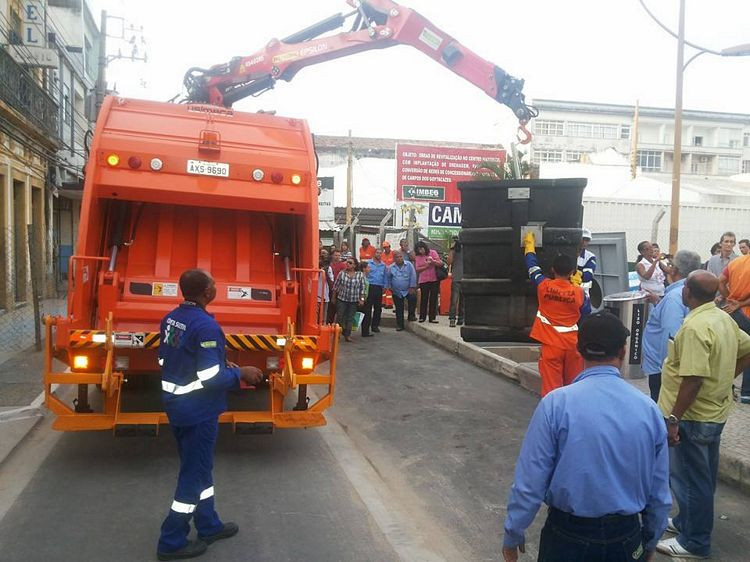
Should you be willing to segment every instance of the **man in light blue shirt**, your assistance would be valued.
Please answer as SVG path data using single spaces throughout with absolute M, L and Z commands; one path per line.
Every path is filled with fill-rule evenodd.
M 386 279 L 387 265 L 381 260 L 382 250 L 379 248 L 375 250 L 373 258 L 368 261 L 370 271 L 367 277 L 369 284 L 367 300 L 364 306 L 364 316 L 361 327 L 363 337 L 367 337 L 371 335 L 370 331 L 374 333 L 378 333 L 382 310 L 382 302 L 383 290 L 386 284 Z
M 657 403 L 661 386 L 661 373 L 663 362 L 667 355 L 669 338 L 674 338 L 689 310 L 682 302 L 682 290 L 686 278 L 691 272 L 702 268 L 700 256 L 695 252 L 687 250 L 680 250 L 674 255 L 672 275 L 673 283 L 667 287 L 664 296 L 651 311 L 643 334 L 643 346 L 642 371 L 648 378 L 651 397 Z
M 396 315 L 397 326 L 396 330 L 401 332 L 404 328 L 404 300 L 408 305 L 408 317 L 409 321 L 415 321 L 417 277 L 415 268 L 411 262 L 405 260 L 403 251 L 394 251 L 394 262 L 388 269 L 386 277 L 386 288 L 391 289 Z
M 665 530 L 671 503 L 666 426 L 661 413 L 649 398 L 621 378 L 619 370 L 626 355 L 626 340 L 629 332 L 614 315 L 605 312 L 588 316 L 580 321 L 578 349 L 584 359 L 584 370 L 571 385 L 556 389 L 543 398 L 533 415 L 520 452 L 508 503 L 503 552 L 506 561 L 517 561 L 519 551 L 524 551 L 525 531 L 532 522 L 542 502 L 550 507 L 539 545 L 539 561 L 607 560 L 614 561 L 651 560 L 658 540 Z

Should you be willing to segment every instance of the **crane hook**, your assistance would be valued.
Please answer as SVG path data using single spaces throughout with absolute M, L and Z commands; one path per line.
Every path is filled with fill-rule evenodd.
M 527 144 L 531 142 L 532 138 L 532 134 L 527 128 L 528 120 L 520 120 L 518 129 L 517 134 L 517 139 L 520 144 Z

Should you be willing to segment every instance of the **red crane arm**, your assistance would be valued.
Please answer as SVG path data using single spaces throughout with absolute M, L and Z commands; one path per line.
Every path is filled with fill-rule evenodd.
M 536 109 L 526 104 L 522 91 L 524 81 L 513 77 L 499 67 L 477 55 L 415 11 L 388 0 L 346 0 L 355 9 L 347 14 L 337 14 L 281 40 L 273 39 L 263 49 L 249 56 L 233 58 L 229 63 L 214 66 L 209 69 L 191 68 L 185 76 L 185 85 L 188 91 L 188 101 L 207 103 L 229 107 L 238 100 L 271 89 L 278 80 L 290 81 L 301 68 L 368 50 L 387 48 L 396 45 L 410 45 L 481 89 L 493 99 L 510 107 L 519 120 L 521 129 L 526 135 L 525 143 L 531 139 L 525 127 L 529 120 L 537 115 Z M 354 20 L 351 30 L 328 36 L 320 35 L 343 27 L 349 18 Z

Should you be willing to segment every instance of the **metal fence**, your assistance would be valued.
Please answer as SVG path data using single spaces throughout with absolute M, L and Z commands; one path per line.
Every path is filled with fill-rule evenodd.
M 5 229 L 0 240 L 0 307 L 0 363 L 19 353 L 41 344 L 43 335 L 43 316 L 65 314 L 66 308 L 65 300 L 62 293 L 54 290 L 55 284 L 45 277 L 43 256 L 37 237 L 31 228 L 26 230 L 12 229 Z

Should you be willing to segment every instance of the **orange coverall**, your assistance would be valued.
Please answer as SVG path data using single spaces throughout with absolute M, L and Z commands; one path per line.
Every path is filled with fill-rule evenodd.
M 578 327 L 577 323 L 582 315 L 590 312 L 590 306 L 582 288 L 573 284 L 567 279 L 550 279 L 543 275 L 533 252 L 528 252 L 525 257 L 531 282 L 536 285 L 539 307 L 529 336 L 541 343 L 541 353 L 539 361 L 539 369 L 542 381 L 541 395 L 544 396 L 554 389 L 571 383 L 583 369 L 583 360 L 576 348 Z

